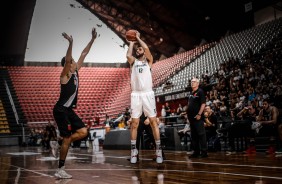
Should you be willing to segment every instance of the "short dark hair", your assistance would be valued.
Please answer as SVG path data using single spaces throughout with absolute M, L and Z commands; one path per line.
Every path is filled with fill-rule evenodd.
M 65 55 L 61 60 L 61 66 L 65 67 L 64 66 L 66 61 L 65 59 Z
M 136 50 L 140 47 L 142 47 L 140 43 L 135 43 L 134 46 L 135 51 Z
M 267 99 L 266 97 L 263 101 L 263 102 L 267 102 L 269 105 L 270 101 L 268 98 Z

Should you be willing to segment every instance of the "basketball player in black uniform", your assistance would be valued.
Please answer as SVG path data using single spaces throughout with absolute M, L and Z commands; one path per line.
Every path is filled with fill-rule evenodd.
M 74 107 L 76 107 L 77 101 L 79 82 L 78 71 L 81 67 L 85 58 L 89 52 L 93 43 L 97 36 L 96 30 L 94 27 L 92 30 L 92 37 L 90 41 L 84 49 L 81 54 L 77 63 L 73 60 L 72 55 L 73 37 L 65 33 L 62 34 L 65 39 L 68 40 L 69 44 L 67 51 L 66 56 L 62 58 L 61 63 L 63 67 L 60 77 L 60 81 L 61 87 L 59 100 L 58 100 L 53 109 L 53 114 L 59 130 L 60 132 L 60 136 L 64 138 L 60 149 L 59 167 L 55 174 L 55 177 L 65 179 L 72 178 L 72 176 L 66 173 L 64 169 L 65 160 L 67 155 L 70 144 L 75 141 L 83 138 L 87 136 L 87 129 L 82 121 L 73 110 Z

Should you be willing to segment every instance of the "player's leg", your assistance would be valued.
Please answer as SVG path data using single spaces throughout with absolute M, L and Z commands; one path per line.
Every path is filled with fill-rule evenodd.
M 136 145 L 137 131 L 139 123 L 139 119 L 142 113 L 142 101 L 140 101 L 140 95 L 137 93 L 132 93 L 131 96 L 131 115 L 132 121 L 130 126 L 131 142 L 131 163 L 136 163 L 137 161 L 138 151 Z

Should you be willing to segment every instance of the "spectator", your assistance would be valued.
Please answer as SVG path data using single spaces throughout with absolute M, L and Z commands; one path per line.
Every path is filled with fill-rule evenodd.
M 110 126 L 110 120 L 111 120 L 109 116 L 106 114 L 105 121 L 104 120 L 104 125 L 109 126 Z
M 37 139 L 36 136 L 34 129 L 31 129 L 30 131 L 28 145 L 31 146 L 35 146 L 36 144 Z
M 206 105 L 204 111 L 204 124 L 206 132 L 207 141 L 211 138 L 216 136 L 217 123 L 217 119 L 215 114 L 214 113 L 211 109 L 211 107 Z
M 163 120 L 159 120 L 159 117 L 157 121 L 160 131 L 160 134 L 161 138 L 163 137 L 167 137 L 165 135 L 165 124 Z
M 171 110 L 168 102 L 166 102 L 165 105 L 165 116 L 166 120 L 165 118 L 165 123 L 168 123 L 169 121 L 169 117 L 171 114 Z
M 184 140 L 184 144 L 186 147 L 188 143 L 188 139 L 192 140 L 191 139 L 190 132 L 191 131 L 189 122 L 187 118 L 187 115 L 185 119 L 185 124 L 184 128 L 178 131 L 178 134 L 180 138 L 180 142 L 183 138 L 184 139 L 183 142 Z M 189 149 L 188 151 L 190 151 Z
M 184 111 L 184 110 L 181 104 L 180 103 L 177 109 L 177 115 L 179 115 L 183 113 Z
M 124 117 L 124 121 L 127 122 L 130 118 L 130 114 L 128 106 L 125 110 L 124 115 L 123 113 Z
M 255 106 L 250 105 L 245 107 L 237 114 L 237 118 L 240 120 L 242 120 L 246 122 L 243 124 L 241 124 L 240 130 L 244 130 L 245 133 L 246 131 L 247 139 L 248 149 L 245 151 L 244 152 L 248 154 L 252 154 L 256 153 L 255 142 L 255 131 L 251 129 L 252 122 L 256 121 L 256 117 L 258 114 L 258 112 Z
M 280 125 L 278 127 L 279 138 L 280 140 L 278 142 L 278 148 L 276 152 L 276 154 L 282 154 L 282 125 L 280 121 Z
M 262 126 L 262 127 L 259 132 L 260 135 L 269 137 L 269 147 L 267 151 L 268 154 L 272 154 L 275 153 L 275 137 L 277 137 L 277 134 L 278 130 L 276 122 L 277 123 L 279 113 L 277 108 L 275 106 L 271 106 L 268 99 L 264 99 L 263 102 L 263 107 L 262 111 L 261 109 L 257 118 L 257 122 L 261 124 Z
M 51 149 L 50 148 L 50 141 L 56 139 L 57 135 L 56 137 L 56 129 L 54 125 L 49 121 L 47 126 L 45 128 L 46 132 L 48 136 L 49 137 L 46 137 L 47 150 Z

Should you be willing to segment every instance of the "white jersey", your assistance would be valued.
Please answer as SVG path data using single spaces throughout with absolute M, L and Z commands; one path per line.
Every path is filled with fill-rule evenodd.
M 151 69 L 146 59 L 144 62 L 143 62 L 136 59 L 133 64 L 132 68 L 131 69 L 131 87 L 132 91 L 139 92 L 153 91 L 152 90 L 152 78 Z

